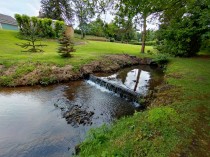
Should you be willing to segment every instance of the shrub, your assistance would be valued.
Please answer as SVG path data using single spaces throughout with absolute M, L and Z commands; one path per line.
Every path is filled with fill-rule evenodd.
M 167 54 L 162 54 L 158 53 L 157 55 L 153 60 L 154 62 L 162 66 L 163 66 L 169 62 L 169 57 L 171 57 Z
M 64 30 L 65 23 L 62 21 L 56 21 L 55 24 L 54 28 L 55 27 L 54 31 L 55 29 L 55 33 L 56 37 L 60 37 L 61 33 L 62 35 L 62 30 Z
M 110 42 L 115 42 L 115 39 L 114 38 L 110 38 Z
M 30 17 L 26 15 L 22 15 L 16 14 L 15 17 L 17 21 L 18 25 L 20 29 L 20 32 L 21 34 L 26 36 L 30 34 L 30 28 L 36 28 L 36 30 L 35 35 L 39 37 L 46 38 L 52 38 L 59 37 L 60 33 L 59 31 L 62 30 L 64 26 L 64 22 L 62 21 L 56 21 L 54 25 L 52 19 L 50 19 L 46 18 L 42 19 L 35 17 Z

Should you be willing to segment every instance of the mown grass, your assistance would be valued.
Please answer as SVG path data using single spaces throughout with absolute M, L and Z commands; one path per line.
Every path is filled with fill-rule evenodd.
M 102 55 L 115 54 L 122 54 L 124 53 L 132 55 L 140 56 L 140 46 L 121 44 L 118 43 L 102 42 L 74 39 L 78 42 L 83 43 L 80 45 L 75 46 L 76 50 L 77 51 L 73 53 L 73 58 L 70 58 L 64 59 L 59 56 L 57 52 L 58 44 L 56 40 L 50 40 L 46 39 L 41 42 L 49 46 L 42 48 L 46 52 L 42 53 L 35 53 L 21 52 L 21 51 L 25 50 L 15 44 L 25 42 L 24 40 L 21 40 L 17 38 L 18 34 L 18 32 L 12 31 L 6 31 L 0 30 L 0 64 L 2 64 L 8 66 L 14 65 L 20 63 L 27 63 L 36 62 L 53 64 L 57 65 L 62 66 L 69 64 L 70 64 L 76 67 L 80 67 L 80 66 L 93 60 L 100 59 Z M 153 47 L 148 47 L 145 49 L 153 51 Z
M 110 40 L 104 37 L 99 37 L 90 35 L 86 35 L 85 38 L 86 40 L 99 41 L 108 41 Z M 77 39 L 81 39 L 81 35 L 80 34 L 76 34 L 75 32 L 74 37 Z
M 80 156 L 89 157 L 89 156 L 96 157 L 144 157 L 146 156 L 151 157 L 185 156 L 199 157 L 198 156 L 206 157 L 210 156 L 209 148 L 210 144 L 210 70 L 210 57 L 199 57 L 185 59 L 177 58 L 172 59 L 166 70 L 166 82 L 178 88 L 180 93 L 176 101 L 167 107 L 165 104 L 158 104 L 159 107 L 153 107 L 141 113 L 136 113 L 134 116 L 121 119 L 110 126 L 105 126 L 91 131 L 85 141 L 81 145 L 81 149 Z M 164 99 L 168 99 L 167 95 L 162 98 Z

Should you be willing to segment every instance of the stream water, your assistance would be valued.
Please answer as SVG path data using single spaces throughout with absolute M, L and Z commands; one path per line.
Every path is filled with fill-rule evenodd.
M 105 123 L 109 123 L 123 116 L 132 115 L 138 108 L 132 103 L 125 100 L 103 88 L 100 87 L 91 82 L 85 81 L 78 81 L 65 84 L 46 87 L 35 86 L 37 87 L 6 88 L 0 89 L 0 156 L 3 157 L 54 157 L 70 157 L 74 151 L 75 146 L 79 143 L 84 140 L 87 132 L 90 128 L 98 127 Z M 136 92 L 141 92 L 145 94 L 148 90 L 153 88 L 161 82 L 163 75 L 163 73 L 157 69 L 154 69 L 148 66 L 127 68 L 115 74 L 99 74 L 102 78 L 111 80 L 118 84 L 123 85 L 131 89 L 136 88 Z M 63 117 L 62 112 L 67 111 L 69 107 L 79 105 L 84 110 L 95 112 L 92 118 L 92 125 L 80 125 L 77 127 L 67 124 L 66 119 Z M 141 69 L 140 77 L 137 76 L 140 69 Z M 138 82 L 133 78 L 139 78 Z M 137 82 L 140 85 L 136 85 Z

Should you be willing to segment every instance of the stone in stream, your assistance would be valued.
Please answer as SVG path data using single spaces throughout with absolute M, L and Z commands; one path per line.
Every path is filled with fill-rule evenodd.
M 78 127 L 80 125 L 91 125 L 92 123 L 92 117 L 94 114 L 95 113 L 91 111 L 87 111 L 80 108 L 82 107 L 75 105 L 77 106 L 72 107 L 69 111 L 66 111 L 63 115 L 63 116 L 66 120 L 68 124 L 70 124 L 74 127 Z

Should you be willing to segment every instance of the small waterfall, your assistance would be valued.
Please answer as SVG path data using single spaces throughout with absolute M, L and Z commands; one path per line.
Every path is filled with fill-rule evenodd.
M 122 87 L 116 84 L 113 84 L 103 79 L 90 74 L 88 78 L 88 80 L 89 80 L 95 83 L 96 84 L 100 85 L 100 86 L 105 88 L 108 89 L 108 90 L 113 92 L 120 96 L 122 98 L 124 98 L 129 101 L 137 103 L 140 96 L 139 94 L 133 91 Z

